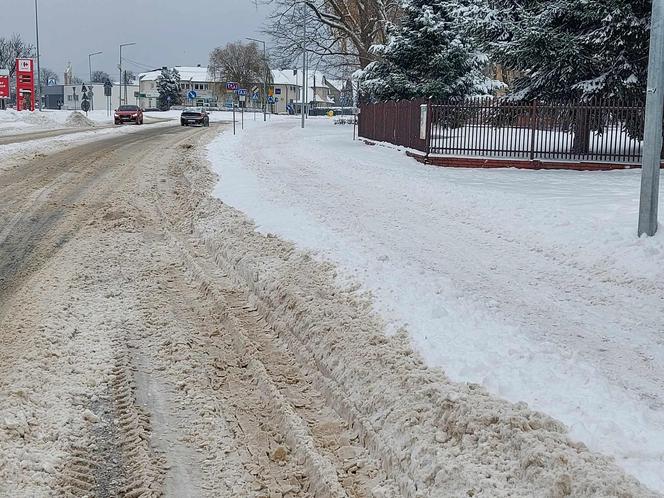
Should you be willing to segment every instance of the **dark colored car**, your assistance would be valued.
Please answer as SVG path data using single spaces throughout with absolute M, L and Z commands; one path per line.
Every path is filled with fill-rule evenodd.
M 115 112 L 114 119 L 116 126 L 125 123 L 132 122 L 138 125 L 142 125 L 144 117 L 143 116 L 143 110 L 139 106 L 133 105 L 121 105 Z
M 208 113 L 204 109 L 200 108 L 187 108 L 182 111 L 181 116 L 181 126 L 187 126 L 196 124 L 208 127 L 210 122 Z

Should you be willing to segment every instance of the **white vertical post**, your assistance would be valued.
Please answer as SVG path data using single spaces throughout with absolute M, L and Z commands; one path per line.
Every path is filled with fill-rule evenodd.
M 650 47 L 644 136 L 644 144 L 638 234 L 652 236 L 657 232 L 658 218 L 658 204 L 662 142 L 662 121 L 664 113 L 664 0 L 652 0 L 652 11 Z

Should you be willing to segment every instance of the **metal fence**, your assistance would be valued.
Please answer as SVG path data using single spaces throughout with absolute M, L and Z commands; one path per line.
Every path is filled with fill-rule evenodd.
M 370 139 L 407 147 L 427 153 L 427 138 L 421 134 L 421 105 L 427 105 L 426 101 L 413 101 L 396 101 L 365 105 L 361 106 L 358 127 L 359 136 Z
M 645 106 L 641 103 L 630 103 L 608 100 L 596 100 L 585 103 L 515 102 L 488 97 L 438 103 L 427 101 L 406 101 L 364 105 L 361 109 L 359 129 L 362 137 L 409 147 L 431 155 L 569 161 L 624 163 L 628 164 L 639 163 L 641 159 L 644 115 Z

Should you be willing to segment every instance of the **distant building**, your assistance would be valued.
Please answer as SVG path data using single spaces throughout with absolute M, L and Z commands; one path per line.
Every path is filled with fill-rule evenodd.
M 114 83 L 111 90 L 112 94 L 110 100 L 110 104 L 111 110 L 115 110 L 118 106 L 120 101 L 120 95 L 121 91 L 123 103 L 130 105 L 141 105 L 139 102 L 139 85 L 126 85 L 126 92 L 127 98 L 124 102 L 125 86 L 118 83 Z M 61 108 L 67 110 L 81 110 L 82 90 L 83 84 L 78 85 L 61 85 L 63 106 Z M 108 100 L 104 93 L 104 85 L 101 83 L 85 84 L 87 89 L 92 89 L 92 98 L 90 99 L 91 110 L 105 110 L 108 104 Z M 46 87 L 50 89 L 56 87 Z M 47 106 L 49 109 L 54 107 Z
M 280 114 L 287 112 L 287 106 L 292 105 L 299 100 L 302 86 L 301 75 L 301 71 L 295 70 L 272 70 L 272 84 L 270 85 L 273 91 L 273 96 L 275 103 L 269 106 L 271 112 Z
M 270 106 L 271 113 L 287 113 L 287 106 L 291 106 L 296 112 L 300 112 L 303 82 L 302 71 L 298 69 L 289 69 L 285 70 L 272 70 L 272 86 L 275 103 Z M 338 83 L 327 78 L 321 71 L 308 72 L 308 79 L 307 102 L 311 108 L 336 106 L 341 104 L 334 96 L 341 96 L 341 90 Z
M 348 107 L 352 106 L 354 101 L 353 96 L 353 91 L 352 80 L 348 79 L 330 79 L 326 78 L 326 83 L 330 89 L 330 96 L 334 101 L 336 106 Z
M 62 109 L 64 104 L 64 85 L 53 85 L 49 86 L 43 87 L 42 91 L 42 95 L 44 104 L 44 108 L 49 109 Z
M 233 104 L 240 105 L 237 95 L 226 90 L 226 85 L 222 78 L 211 74 L 208 67 L 175 66 L 180 75 L 180 89 L 184 106 L 232 107 Z M 288 112 L 288 107 L 299 112 L 303 82 L 301 70 L 295 69 L 271 70 L 271 82 L 268 86 L 273 102 L 267 107 L 270 112 L 283 114 Z M 337 106 L 342 105 L 341 96 L 345 90 L 340 81 L 327 78 L 323 73 L 317 71 L 308 73 L 308 89 L 307 100 L 311 108 Z M 138 80 L 139 105 L 145 108 L 157 108 L 159 95 L 156 82 L 162 72 L 162 68 L 139 75 Z M 259 106 L 263 91 L 262 81 L 248 87 L 246 107 Z M 258 89 L 259 102 L 251 102 L 252 89 Z M 197 95 L 193 98 L 189 98 L 189 93 L 193 91 Z
M 175 69 L 179 72 L 181 81 L 180 88 L 183 100 L 183 104 L 189 106 L 218 106 L 218 99 L 217 84 L 214 80 L 213 76 L 208 72 L 208 68 L 199 66 L 194 67 L 180 66 L 175 66 Z M 150 72 L 139 74 L 138 79 L 140 105 L 144 108 L 153 108 L 158 106 L 158 99 L 159 95 L 156 83 L 158 78 L 162 74 L 162 69 L 158 69 Z M 187 96 L 192 90 L 197 95 L 192 99 Z

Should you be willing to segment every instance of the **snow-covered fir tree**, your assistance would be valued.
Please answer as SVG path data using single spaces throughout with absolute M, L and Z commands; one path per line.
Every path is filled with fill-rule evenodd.
M 158 101 L 159 108 L 166 111 L 170 106 L 182 104 L 182 98 L 180 88 L 180 75 L 176 68 L 169 70 L 164 68 L 156 81 L 157 89 L 159 94 Z
M 374 51 L 380 56 L 380 60 L 371 64 L 360 74 L 362 89 L 365 96 L 373 100 L 410 99 L 420 97 L 438 99 L 446 99 L 487 93 L 501 85 L 488 76 L 486 71 L 488 62 L 486 55 L 478 50 L 474 41 L 463 28 L 458 11 L 464 5 L 458 0 L 407 0 L 404 6 L 404 15 L 401 26 L 393 29 L 390 41 L 385 45 L 374 47 Z
M 510 92 L 514 98 L 525 99 L 587 100 L 594 97 L 605 98 L 643 98 L 646 86 L 651 2 L 647 0 L 558 0 L 552 1 L 526 0 L 519 2 L 508 0 L 475 0 L 475 14 L 465 19 L 473 19 L 475 35 L 482 36 L 493 61 L 517 72 L 518 76 Z

